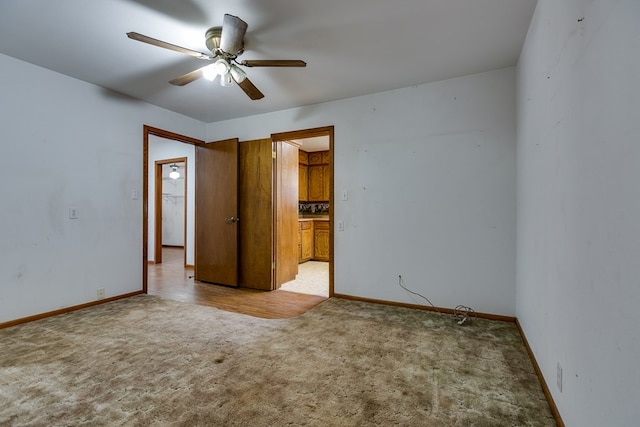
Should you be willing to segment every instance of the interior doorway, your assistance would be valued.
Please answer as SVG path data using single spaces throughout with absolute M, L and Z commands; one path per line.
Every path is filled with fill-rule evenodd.
M 193 138 L 145 125 L 143 129 L 143 260 L 142 288 L 144 292 L 148 292 L 149 273 L 162 276 L 165 272 L 158 268 L 153 268 L 159 260 L 158 267 L 169 268 L 162 250 L 162 174 L 162 169 L 166 164 L 170 165 L 175 161 L 184 161 L 184 202 L 185 216 L 183 233 L 184 237 L 184 248 L 180 255 L 180 276 L 187 278 L 192 274 L 194 251 L 194 225 L 193 212 L 195 201 L 193 190 L 195 168 L 191 167 L 194 163 L 195 146 L 205 142 Z
M 299 259 L 298 272 L 295 279 L 282 285 L 279 289 L 287 291 L 327 297 L 333 296 L 334 291 L 333 280 L 334 247 L 333 230 L 333 210 L 334 190 L 333 163 L 334 155 L 333 126 L 282 133 L 272 135 L 273 141 L 290 141 L 299 147 L 299 171 L 298 180 L 299 194 L 298 215 L 299 219 L 298 230 Z
M 155 257 L 155 237 L 156 229 L 154 225 L 155 211 L 149 208 L 155 201 L 154 183 L 151 182 L 156 172 L 155 160 L 159 160 L 162 165 L 170 161 L 186 157 L 187 182 L 195 183 L 195 163 L 191 162 L 189 156 L 175 155 L 154 158 L 150 153 L 150 142 L 157 138 L 178 142 L 180 146 L 187 146 L 195 152 L 196 147 L 204 145 L 203 141 L 155 128 L 144 126 L 144 152 L 143 223 L 143 291 L 148 292 L 148 286 L 149 274 L 163 274 L 162 270 L 157 268 L 151 268 Z M 324 266 L 328 268 L 328 290 L 329 296 L 333 295 L 333 170 L 333 127 L 326 127 L 271 135 L 271 141 L 292 141 L 300 138 L 304 147 L 305 141 L 317 136 L 328 138 L 329 146 L 326 168 L 328 180 L 327 191 L 329 202 L 329 211 L 326 234 L 328 234 L 328 266 L 325 261 Z M 194 291 L 201 297 L 210 293 L 211 287 L 193 280 L 193 261 L 189 262 L 189 246 L 193 244 L 195 238 L 190 234 L 188 222 L 186 228 L 185 244 L 188 248 L 184 252 L 183 258 L 184 272 L 170 281 L 180 284 L 183 289 L 175 289 L 167 290 L 166 296 L 183 301 L 193 299 Z M 305 295 L 284 292 L 290 295 L 299 295 L 295 298 L 319 298 L 311 294 Z M 195 195 L 184 198 L 191 203 L 195 203 Z M 162 248 L 161 238 L 156 239 Z M 158 267 L 166 266 L 163 261 Z M 273 298 L 279 298 L 274 293 Z M 160 259 L 164 258 L 161 253 Z

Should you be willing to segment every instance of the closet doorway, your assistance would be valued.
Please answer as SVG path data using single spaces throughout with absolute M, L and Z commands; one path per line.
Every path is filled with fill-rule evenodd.
M 178 248 L 182 250 L 183 262 L 186 266 L 187 227 L 187 156 L 177 158 L 155 160 L 154 174 L 155 178 L 154 193 L 155 208 L 154 217 L 154 263 L 158 264 L 163 262 L 163 249 L 172 248 L 174 254 Z

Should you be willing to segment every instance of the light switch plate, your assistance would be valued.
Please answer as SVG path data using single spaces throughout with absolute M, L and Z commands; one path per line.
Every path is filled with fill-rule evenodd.
M 78 215 L 79 215 L 77 207 L 69 207 L 69 219 L 78 219 Z
M 341 196 L 341 200 L 343 201 L 347 201 L 348 199 L 348 191 L 346 190 L 342 190 Z

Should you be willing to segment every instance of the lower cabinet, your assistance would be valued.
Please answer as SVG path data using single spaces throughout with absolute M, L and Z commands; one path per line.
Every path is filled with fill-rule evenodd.
M 301 263 L 311 260 L 318 261 L 324 261 L 328 262 L 330 257 L 329 220 L 315 220 L 300 220 L 298 230 L 298 262 Z
M 329 221 L 314 221 L 314 232 L 313 259 L 319 261 L 329 261 L 330 252 L 329 237 Z
M 314 221 L 299 221 L 299 263 L 311 260 L 314 255 Z

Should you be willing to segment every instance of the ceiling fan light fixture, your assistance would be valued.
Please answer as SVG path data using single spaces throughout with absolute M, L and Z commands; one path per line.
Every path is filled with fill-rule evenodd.
M 218 75 L 222 76 L 228 73 L 230 69 L 230 66 L 227 60 L 223 58 L 220 58 L 214 62 L 213 66 L 215 70 Z
M 176 164 L 173 164 L 169 166 L 173 169 L 172 170 L 169 174 L 169 177 L 174 180 L 179 178 L 180 177 L 180 173 L 177 171 L 178 167 Z
M 245 80 L 247 76 L 246 74 L 241 68 L 234 64 L 231 64 L 230 71 L 230 73 L 233 79 L 236 83 L 240 83 L 244 81 Z
M 218 74 L 215 67 L 215 64 L 211 64 L 201 69 L 203 77 L 209 81 L 213 81 L 217 76 Z

